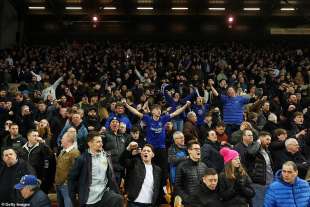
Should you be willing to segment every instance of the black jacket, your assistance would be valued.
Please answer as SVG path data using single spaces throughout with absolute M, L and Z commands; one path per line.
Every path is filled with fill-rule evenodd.
M 75 201 L 75 195 L 78 191 L 79 196 L 79 200 L 80 206 L 82 206 L 86 204 L 89 194 L 89 189 L 91 184 L 92 178 L 92 159 L 91 154 L 87 151 L 85 151 L 82 155 L 77 158 L 76 159 L 74 164 L 72 168 L 69 173 L 68 182 L 68 184 L 69 194 L 73 202 Z M 108 162 L 108 167 L 107 174 L 108 182 L 107 187 L 108 187 L 115 192 L 118 193 L 119 191 L 118 187 L 116 183 L 111 160 L 110 155 L 109 155 L 104 152 L 106 154 Z
M 14 165 L 10 167 L 7 167 L 4 163 L 0 163 L 0 185 L 1 191 L 0 198 L 0 202 L 17 202 L 22 200 L 22 199 L 18 191 L 14 189 L 14 185 L 20 182 L 21 177 L 27 174 L 31 174 L 35 175 L 35 173 L 33 169 L 28 163 L 23 160 L 18 160 L 18 162 Z
M 278 170 L 282 168 L 283 163 L 284 163 L 287 161 L 292 161 L 297 165 L 298 171 L 298 176 L 303 179 L 304 179 L 307 173 L 307 171 L 310 166 L 310 162 L 306 160 L 306 158 L 300 153 L 302 152 L 298 152 L 294 154 L 291 153 L 286 150 L 284 150 L 280 153 L 279 153 L 277 157 L 275 157 L 275 162 L 276 170 Z
M 288 137 L 296 137 L 296 133 L 297 134 L 304 129 L 305 129 L 305 126 L 303 125 L 298 125 L 294 123 L 291 123 L 290 128 L 290 130 L 288 132 Z
M 192 201 L 190 205 L 188 206 L 193 207 L 224 207 L 224 205 L 222 199 L 219 194 L 218 187 L 214 190 L 210 190 L 203 182 L 201 182 L 198 187 L 196 191 L 193 195 L 191 199 Z
M 262 130 L 265 131 L 269 132 L 269 133 L 273 134 L 275 129 L 280 128 L 278 124 L 275 123 L 270 121 L 267 121 Z
M 221 147 L 220 143 L 218 142 L 213 142 L 208 139 L 206 139 L 205 144 L 202 146 L 201 151 L 201 161 L 205 163 L 208 167 L 216 169 L 217 172 L 219 173 L 223 170 L 224 166 L 224 162 L 223 158 L 220 154 L 219 151 Z
M 251 198 L 255 196 L 255 190 L 249 185 L 252 183 L 250 178 L 247 175 L 243 176 L 239 175 L 235 181 L 230 180 L 226 177 L 225 173 L 221 173 L 219 177 L 219 193 L 223 200 L 226 207 L 247 207 L 250 202 Z
M 15 139 L 12 139 L 10 134 L 8 134 L 2 141 L 1 148 L 1 152 L 4 148 L 9 147 L 11 147 L 15 149 L 18 155 L 20 155 L 22 148 L 25 144 L 27 141 L 26 139 L 19 134 L 17 136 Z
M 176 195 L 178 195 L 182 198 L 183 204 L 190 204 L 190 197 L 194 194 L 197 189 L 207 167 L 203 162 L 199 161 L 200 162 L 195 162 L 190 159 L 184 161 L 177 166 L 176 174 L 176 178 L 175 189 Z
M 245 157 L 245 153 L 246 154 L 248 146 L 247 146 L 242 142 L 240 142 L 234 146 L 234 150 L 236 150 L 239 154 L 242 165 L 246 166 L 244 165 L 246 165 Z
M 35 129 L 34 119 L 32 114 L 28 115 L 22 116 L 17 117 L 17 123 L 20 128 L 20 134 L 24 137 L 28 136 L 27 135 L 27 132 L 31 129 Z
M 57 146 L 56 140 L 57 142 L 57 138 L 61 132 L 61 131 L 64 127 L 66 123 L 67 119 L 68 118 L 64 118 L 57 112 L 58 113 L 54 115 L 49 119 L 50 125 L 50 126 L 53 138 L 53 143 L 51 143 L 52 148 Z
M 112 131 L 108 131 L 103 138 L 103 146 L 104 150 L 110 154 L 111 154 L 112 163 L 113 165 L 113 169 L 116 171 L 122 171 L 124 168 L 119 162 L 120 157 L 122 153 L 126 150 L 126 148 L 129 143 L 129 138 L 123 134 L 119 134 L 119 133 L 115 135 Z
M 128 194 L 128 200 L 133 201 L 138 197 L 144 181 L 146 174 L 145 166 L 141 159 L 139 155 L 133 156 L 131 155 L 129 151 L 125 150 L 121 156 L 120 160 L 123 166 L 124 165 L 126 169 L 126 174 L 125 189 Z M 162 178 L 161 169 L 157 166 L 153 164 L 152 163 L 153 171 L 153 175 L 154 183 L 153 187 L 152 204 L 155 207 L 158 202 L 159 194 L 161 187 L 162 182 L 161 179 Z
M 22 149 L 22 151 L 21 158 L 29 163 L 35 170 L 38 178 L 41 179 L 45 177 L 49 166 L 48 165 L 48 164 L 50 153 L 48 146 L 44 144 L 39 143 L 30 148 L 28 148 L 27 144 L 24 145 Z
M 28 149 L 27 142 L 23 147 L 21 151 L 21 158 L 28 162 L 34 169 L 38 177 L 42 182 L 41 188 L 46 194 L 53 184 L 55 172 L 55 163 L 56 165 L 55 157 L 50 148 L 45 144 L 39 143 L 34 146 L 30 149 L 29 147 Z
M 274 168 L 275 172 L 283 167 L 282 166 L 283 163 L 279 162 L 278 158 L 282 159 L 281 157 L 286 150 L 285 143 L 285 141 L 281 141 L 277 140 L 276 141 L 272 141 L 270 145 L 270 149 L 274 165 Z
M 266 185 L 266 164 L 265 160 L 263 156 L 260 152 L 260 145 L 258 142 L 254 142 L 250 147 L 248 147 L 245 157 L 247 172 L 251 178 L 254 184 L 255 183 L 263 185 Z M 271 155 L 269 151 L 267 151 L 271 164 L 272 169 L 274 169 L 272 160 Z

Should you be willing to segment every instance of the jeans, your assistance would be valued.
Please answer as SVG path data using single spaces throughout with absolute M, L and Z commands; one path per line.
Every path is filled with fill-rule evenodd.
M 120 186 L 124 173 L 125 172 L 119 171 L 115 171 L 114 174 L 115 174 L 115 178 L 116 182 L 118 184 L 118 188 Z
M 268 186 L 269 185 L 265 185 L 255 184 L 254 183 L 251 185 L 255 191 L 255 195 L 252 199 L 252 206 L 255 207 L 262 207 L 264 204 L 264 199 L 266 190 Z
M 234 124 L 226 124 L 226 132 L 229 138 L 231 138 L 232 133 L 240 129 L 240 125 Z
M 73 205 L 71 199 L 69 195 L 68 189 L 68 185 L 64 184 L 62 185 L 56 185 L 57 200 L 58 204 L 59 207 L 73 207 Z
M 176 131 L 181 131 L 182 133 L 183 129 L 184 121 L 182 119 L 178 119 L 176 120 L 172 120 L 173 126 Z

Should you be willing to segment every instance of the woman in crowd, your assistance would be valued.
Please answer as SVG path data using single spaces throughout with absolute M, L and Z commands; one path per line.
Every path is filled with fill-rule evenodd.
M 48 120 L 44 119 L 43 119 L 38 123 L 37 128 L 39 134 L 39 138 L 40 136 L 50 148 L 53 148 L 53 146 L 51 146 L 53 142 L 52 141 L 52 135 Z
M 238 152 L 225 147 L 220 150 L 220 154 L 223 156 L 225 165 L 224 172 L 221 173 L 219 177 L 219 184 L 220 194 L 223 199 L 225 203 L 225 206 L 230 207 L 248 207 L 250 203 L 251 198 L 255 195 L 255 192 L 250 185 L 251 184 L 251 180 L 242 166 L 240 160 Z

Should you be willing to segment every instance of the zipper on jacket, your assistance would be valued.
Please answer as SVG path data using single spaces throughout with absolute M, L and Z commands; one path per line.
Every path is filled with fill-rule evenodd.
M 27 148 L 26 148 L 28 152 L 28 162 L 30 159 L 30 155 L 33 150 L 37 147 L 39 146 L 34 146 L 29 150 L 27 149 L 29 149 L 27 145 Z

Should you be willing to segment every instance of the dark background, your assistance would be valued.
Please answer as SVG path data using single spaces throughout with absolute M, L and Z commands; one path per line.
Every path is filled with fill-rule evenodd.
M 107 13 L 97 8 L 102 8 L 104 0 L 85 0 L 80 3 L 83 8 L 83 12 L 73 12 L 65 11 L 64 7 L 69 3 L 64 0 L 50 0 L 44 1 L 43 5 L 47 7 L 46 11 L 29 11 L 28 8 L 32 1 L 18 0 L 0 0 L 0 49 L 14 45 L 31 44 L 56 44 L 60 41 L 85 40 L 99 41 L 108 39 L 113 40 L 150 40 L 154 41 L 169 40 L 201 40 L 210 41 L 233 40 L 248 40 L 263 41 L 275 39 L 279 40 L 284 39 L 292 39 L 309 42 L 309 35 L 270 35 L 270 29 L 275 27 L 280 28 L 294 28 L 299 27 L 306 28 L 310 28 L 310 19 L 309 0 L 297 0 L 296 6 L 292 6 L 299 9 L 294 12 L 279 12 L 280 7 L 292 7 L 289 1 L 263 0 L 254 1 L 262 10 L 258 12 L 243 12 L 241 8 L 245 6 L 246 1 L 238 0 L 232 1 L 226 0 L 223 6 L 227 8 L 227 11 L 214 13 L 206 10 L 209 5 L 203 1 L 188 0 L 192 5 L 187 5 L 191 10 L 184 12 L 168 12 L 173 2 L 169 0 L 153 0 L 156 4 L 156 11 L 137 12 L 134 8 L 138 5 L 134 0 L 118 1 L 111 1 L 116 3 L 119 10 Z M 230 29 L 228 26 L 227 18 L 231 14 L 234 16 L 235 20 Z M 96 13 L 100 19 L 94 27 L 91 17 Z

